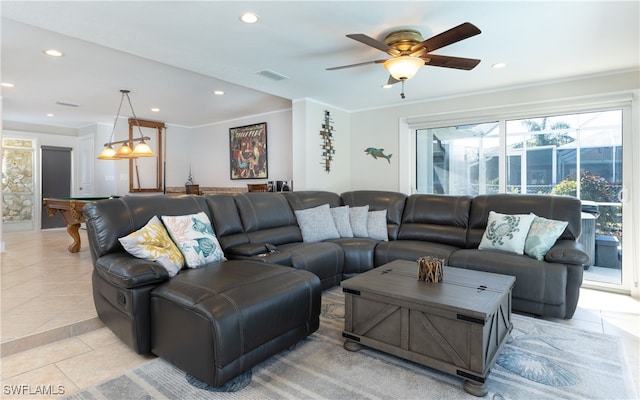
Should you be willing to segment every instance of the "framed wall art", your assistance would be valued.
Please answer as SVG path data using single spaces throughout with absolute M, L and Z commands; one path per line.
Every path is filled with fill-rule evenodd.
M 230 128 L 230 177 L 232 180 L 239 179 L 263 179 L 268 178 L 267 135 L 267 124 L 265 122 L 241 127 Z

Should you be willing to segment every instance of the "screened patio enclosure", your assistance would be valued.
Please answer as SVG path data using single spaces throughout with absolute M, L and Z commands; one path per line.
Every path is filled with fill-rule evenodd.
M 576 196 L 583 201 L 583 234 L 580 240 L 590 254 L 591 261 L 585 273 L 585 279 L 615 284 L 621 284 L 622 224 L 622 109 L 596 112 L 513 120 L 506 120 L 458 126 L 416 130 L 416 188 L 419 193 L 463 194 L 516 193 L 566 195 Z

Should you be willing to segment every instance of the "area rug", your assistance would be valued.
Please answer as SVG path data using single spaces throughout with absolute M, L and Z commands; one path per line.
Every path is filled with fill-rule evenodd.
M 478 399 L 462 390 L 463 380 L 414 363 L 367 348 L 354 352 L 344 351 L 341 333 L 344 326 L 344 297 L 339 287 L 324 293 L 320 329 L 290 350 L 286 350 L 262 363 L 221 389 L 211 388 L 159 358 L 148 362 L 119 376 L 70 395 L 66 399 L 294 399 Z M 514 315 L 513 340 L 504 347 L 487 379 L 488 399 L 636 399 L 636 394 L 620 341 L 615 337 L 570 328 L 560 324 Z

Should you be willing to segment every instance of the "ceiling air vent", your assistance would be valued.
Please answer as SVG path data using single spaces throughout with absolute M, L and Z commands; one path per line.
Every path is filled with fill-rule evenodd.
M 58 105 L 70 107 L 79 107 L 79 104 L 76 104 L 68 102 L 60 101 L 56 101 L 57 106 Z
M 266 69 L 261 71 L 257 72 L 257 74 L 272 80 L 274 81 L 278 81 L 286 79 L 290 79 L 289 78 L 283 75 L 271 70 Z

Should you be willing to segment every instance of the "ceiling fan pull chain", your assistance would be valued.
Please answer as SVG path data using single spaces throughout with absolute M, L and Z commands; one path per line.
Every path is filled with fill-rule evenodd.
M 405 99 L 404 87 L 405 81 L 406 80 L 402 80 L 401 83 L 402 83 L 402 87 L 401 98 L 404 99 Z

